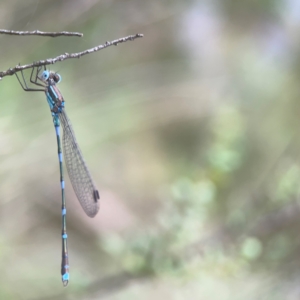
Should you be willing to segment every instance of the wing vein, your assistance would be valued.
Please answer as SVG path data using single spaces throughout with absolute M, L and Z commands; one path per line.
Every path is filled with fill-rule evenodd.
M 64 109 L 60 112 L 59 117 L 63 130 L 63 141 L 62 139 L 65 162 L 68 171 L 69 177 L 76 195 L 82 207 L 86 214 L 90 217 L 94 217 L 97 213 L 99 209 L 99 205 L 98 201 L 99 197 L 98 191 L 93 181 L 76 139 L 72 126 L 68 117 Z

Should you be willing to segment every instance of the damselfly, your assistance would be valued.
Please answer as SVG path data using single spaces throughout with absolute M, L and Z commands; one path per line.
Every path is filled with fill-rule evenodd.
M 60 175 L 62 199 L 62 255 L 61 272 L 63 285 L 66 286 L 69 280 L 69 264 L 67 243 L 66 220 L 65 184 L 63 174 L 63 166 L 62 151 L 60 133 L 60 125 L 62 125 L 63 133 L 62 143 L 64 152 L 65 162 L 73 188 L 82 207 L 86 214 L 90 217 L 94 217 L 97 213 L 99 209 L 99 194 L 80 150 L 70 121 L 65 111 L 65 100 L 56 85 L 61 81 L 61 76 L 57 73 L 44 69 L 40 76 L 41 67 L 37 67 L 34 73 L 35 68 L 32 69 L 30 81 L 37 88 L 29 88 L 21 71 L 23 84 L 16 72 L 17 78 L 24 91 L 44 91 L 52 114 L 57 140 Z

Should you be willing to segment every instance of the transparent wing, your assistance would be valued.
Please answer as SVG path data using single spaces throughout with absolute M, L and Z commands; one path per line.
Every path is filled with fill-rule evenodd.
M 68 118 L 64 109 L 59 113 L 59 117 L 63 130 L 63 146 L 65 162 L 68 172 L 73 188 L 82 207 L 86 214 L 90 217 L 94 217 L 97 213 L 99 209 L 99 202 L 98 204 L 99 195 L 98 191 L 93 181 L 78 144 L 71 124 L 69 118 Z

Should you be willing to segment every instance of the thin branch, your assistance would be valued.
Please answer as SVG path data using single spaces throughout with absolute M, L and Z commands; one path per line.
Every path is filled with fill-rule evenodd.
M 51 37 L 66 36 L 75 36 L 82 37 L 83 35 L 82 33 L 74 32 L 69 32 L 65 31 L 59 32 L 43 32 L 38 30 L 32 31 L 18 31 L 10 30 L 0 29 L 0 34 L 15 35 L 25 36 L 30 35 L 34 35 Z
M 50 58 L 45 60 L 42 60 L 25 65 L 18 65 L 5 71 L 1 71 L 0 74 L 0 80 L 4 77 L 14 75 L 16 72 L 34 67 L 50 65 L 50 64 L 54 64 L 59 61 L 63 61 L 67 59 L 74 58 L 79 58 L 84 55 L 99 51 L 113 45 L 117 46 L 119 43 L 123 43 L 128 41 L 132 41 L 138 38 L 144 37 L 143 36 L 143 34 L 135 34 L 137 35 L 132 35 L 108 42 L 107 41 L 104 45 L 100 45 L 90 49 L 88 49 L 84 51 L 76 53 L 66 53 L 58 56 L 54 58 Z

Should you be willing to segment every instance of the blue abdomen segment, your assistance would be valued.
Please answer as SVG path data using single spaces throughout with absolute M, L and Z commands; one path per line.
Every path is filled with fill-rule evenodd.
M 65 287 L 68 283 L 69 279 L 69 273 L 66 273 L 62 275 L 62 280 Z M 66 270 L 68 267 L 69 266 L 66 266 Z
M 63 173 L 63 160 L 61 142 L 60 134 L 60 130 L 59 109 L 56 113 L 52 111 L 53 121 L 55 129 L 57 139 L 58 153 L 58 157 L 60 173 L 60 179 L 62 198 L 62 252 L 61 271 L 63 286 L 67 286 L 69 279 L 69 265 L 68 254 L 67 241 L 68 235 L 67 237 L 66 222 L 66 212 L 65 189 L 65 183 Z M 50 95 L 48 92 L 47 96 L 47 100 L 49 96 L 49 102 L 48 100 L 49 105 L 55 103 L 51 99 Z M 62 110 L 62 107 L 58 108 Z M 57 106 L 52 106 L 55 107 Z
M 68 285 L 69 279 L 70 275 L 69 277 L 69 272 L 68 257 L 66 256 L 67 257 L 63 257 L 62 262 L 62 268 L 61 270 L 62 280 L 64 287 Z

